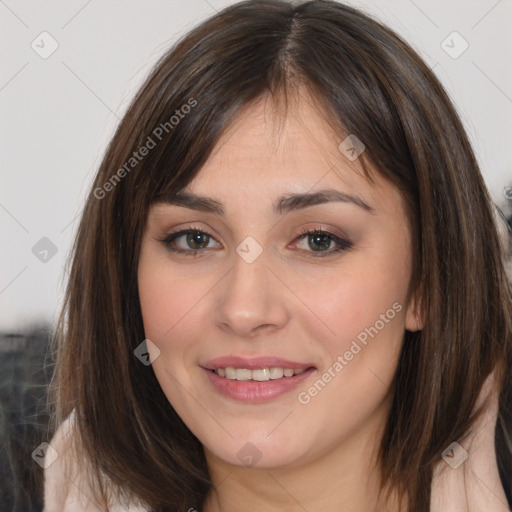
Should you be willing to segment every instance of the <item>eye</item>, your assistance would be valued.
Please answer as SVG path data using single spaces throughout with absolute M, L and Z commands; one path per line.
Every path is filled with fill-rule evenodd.
M 209 234 L 201 229 L 191 226 L 186 229 L 171 233 L 160 241 L 169 251 L 190 256 L 196 256 L 207 249 L 220 248 L 220 244 Z M 295 245 L 303 252 L 311 253 L 312 257 L 325 257 L 352 248 L 353 244 L 349 241 L 341 238 L 330 232 L 322 229 L 304 230 L 296 239 Z
M 218 242 L 210 235 L 206 232 L 200 229 L 192 227 L 172 233 L 160 241 L 169 251 L 194 256 L 199 252 L 208 249 L 215 248 L 210 245 L 211 241 L 215 243 L 219 246 Z
M 331 232 L 320 229 L 305 230 L 297 239 L 297 247 L 301 244 L 307 248 L 302 247 L 301 249 L 307 252 L 315 253 L 313 257 L 323 257 L 349 249 L 353 247 L 353 244 L 349 241 L 341 238 Z

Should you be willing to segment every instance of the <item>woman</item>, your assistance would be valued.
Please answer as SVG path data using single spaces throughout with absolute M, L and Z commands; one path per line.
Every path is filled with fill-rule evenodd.
M 124 506 L 144 510 L 362 510 L 399 511 L 457 510 L 506 511 L 511 497 L 511 455 L 512 351 L 511 296 L 504 272 L 491 204 L 465 132 L 442 86 L 416 53 L 394 33 L 357 10 L 335 2 L 315 1 L 296 5 L 276 0 L 234 4 L 197 27 L 163 57 L 137 95 L 112 140 L 91 190 L 76 240 L 59 337 L 55 386 L 57 435 L 50 443 L 59 455 L 46 471 L 46 510 L 117 510 Z

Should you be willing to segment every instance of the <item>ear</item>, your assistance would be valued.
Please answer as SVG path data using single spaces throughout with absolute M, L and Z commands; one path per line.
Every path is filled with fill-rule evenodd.
M 425 321 L 425 317 L 423 309 L 421 306 L 421 301 L 415 294 L 409 301 L 406 312 L 405 322 L 405 326 L 406 330 L 413 332 L 423 329 Z

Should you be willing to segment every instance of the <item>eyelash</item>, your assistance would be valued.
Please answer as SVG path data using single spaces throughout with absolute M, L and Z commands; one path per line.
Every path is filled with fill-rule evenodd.
M 325 257 L 351 249 L 354 245 L 349 241 L 341 238 L 328 231 L 316 228 L 314 229 L 303 229 L 294 240 L 299 241 L 309 236 L 314 236 L 319 235 L 327 237 L 338 245 L 338 247 L 329 251 L 310 251 L 302 250 L 302 252 L 307 252 L 312 254 L 314 258 L 321 257 Z M 173 247 L 172 244 L 174 241 L 182 236 L 192 233 L 200 233 L 205 235 L 211 239 L 216 240 L 213 236 L 203 230 L 190 225 L 187 229 L 181 230 L 170 234 L 159 241 L 170 251 L 188 256 L 195 257 L 200 252 L 204 252 L 205 249 L 184 249 L 177 247 Z
M 314 236 L 318 235 L 325 236 L 330 240 L 334 242 L 338 245 L 335 249 L 327 251 L 305 251 L 314 255 L 313 257 L 325 257 L 351 249 L 353 245 L 350 241 L 343 239 L 332 233 L 328 231 L 318 228 L 312 229 L 303 229 L 295 240 L 301 240 L 310 236 Z

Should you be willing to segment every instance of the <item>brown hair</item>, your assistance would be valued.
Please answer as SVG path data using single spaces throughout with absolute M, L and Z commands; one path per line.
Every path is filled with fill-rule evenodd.
M 211 487 L 202 446 L 171 407 L 152 370 L 134 357 L 134 349 L 145 339 L 137 287 L 137 268 L 141 240 L 149 207 L 162 196 L 177 193 L 199 172 L 220 136 L 241 109 L 268 92 L 278 101 L 300 85 L 322 104 L 325 117 L 339 126 L 340 132 L 355 134 L 367 147 L 361 158 L 369 175 L 370 166 L 400 189 L 406 204 L 412 234 L 413 268 L 409 293 L 418 299 L 425 322 L 423 331 L 406 333 L 394 384 L 394 396 L 379 455 L 384 486 L 391 486 L 407 497 L 411 512 L 428 511 L 433 467 L 444 448 L 469 432 L 473 419 L 472 412 L 485 377 L 497 368 L 500 394 L 500 415 L 496 429 L 498 463 L 507 496 L 512 502 L 512 420 L 512 350 L 511 291 L 504 272 L 490 200 L 467 137 L 454 108 L 436 77 L 409 45 L 389 29 L 358 10 L 333 1 L 310 1 L 298 4 L 277 0 L 243 2 L 230 6 L 195 28 L 161 58 L 136 96 L 109 145 L 84 210 L 74 246 L 68 286 L 58 332 L 58 350 L 54 389 L 57 425 L 74 409 L 77 435 L 83 460 L 89 461 L 94 479 L 103 473 L 121 489 L 131 493 L 156 511 L 201 508 Z M 131 160 L 140 147 L 150 145 L 149 138 L 156 144 L 143 158 Z

